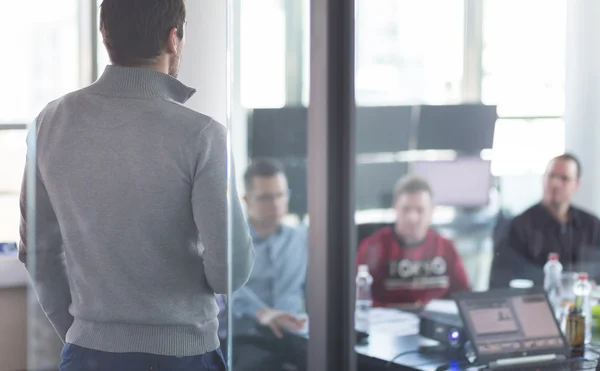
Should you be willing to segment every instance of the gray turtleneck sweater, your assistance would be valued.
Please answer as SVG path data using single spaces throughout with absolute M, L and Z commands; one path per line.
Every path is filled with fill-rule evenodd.
M 208 117 L 183 106 L 195 91 L 169 76 L 149 69 L 109 66 L 97 82 L 50 103 L 37 118 L 35 147 L 30 140 L 29 151 L 35 151 L 37 169 L 35 179 L 24 179 L 21 201 L 22 213 L 20 259 L 26 263 L 41 305 L 63 341 L 105 352 L 135 352 L 175 356 L 199 355 L 217 349 L 218 308 L 214 294 L 236 289 L 246 283 L 253 265 L 254 251 L 233 180 L 228 186 L 227 129 Z M 27 219 L 27 182 L 35 182 L 35 218 Z M 231 222 L 232 262 L 228 263 L 228 218 Z M 228 283 L 228 265 L 234 274 Z M 35 241 L 27 241 L 27 236 L 35 236 Z

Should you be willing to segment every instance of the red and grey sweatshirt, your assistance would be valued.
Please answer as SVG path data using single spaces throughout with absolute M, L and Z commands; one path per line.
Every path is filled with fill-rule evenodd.
M 422 243 L 415 245 L 408 246 L 397 236 L 392 227 L 384 227 L 362 241 L 359 247 L 357 257 L 357 264 L 367 264 L 373 279 L 372 293 L 374 306 L 385 307 L 389 306 L 420 303 L 425 304 L 433 299 L 448 297 L 452 292 L 469 290 L 469 285 L 462 261 L 451 241 L 430 229 Z

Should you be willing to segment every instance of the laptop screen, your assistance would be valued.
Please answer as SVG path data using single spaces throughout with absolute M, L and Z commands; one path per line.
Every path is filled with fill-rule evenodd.
M 550 353 L 555 353 L 557 349 L 566 350 L 566 343 L 559 327 L 554 317 L 546 296 L 543 292 L 520 292 L 504 291 L 505 295 L 467 295 L 461 298 L 457 298 L 457 303 L 462 315 L 465 327 L 476 350 L 478 356 L 488 358 L 497 355 L 499 359 L 509 354 L 518 354 L 523 355 L 540 354 L 547 350 Z

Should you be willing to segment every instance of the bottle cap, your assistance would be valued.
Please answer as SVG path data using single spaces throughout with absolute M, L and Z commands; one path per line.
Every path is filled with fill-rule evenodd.
M 368 265 L 364 264 L 362 264 L 358 266 L 358 272 L 364 272 L 368 273 L 369 271 Z
M 557 261 L 559 260 L 559 254 L 557 253 L 550 253 L 548 256 L 548 260 Z
M 581 280 L 588 280 L 588 273 L 584 272 L 580 272 L 578 276 L 578 279 Z
M 576 306 L 574 302 L 570 302 L 568 305 L 568 313 L 571 314 L 581 314 L 582 312 L 582 308 L 578 306 Z

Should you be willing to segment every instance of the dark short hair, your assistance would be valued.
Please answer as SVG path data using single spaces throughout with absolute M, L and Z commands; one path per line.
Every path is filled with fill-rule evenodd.
M 395 204 L 399 197 L 404 194 L 411 194 L 419 192 L 428 192 L 433 198 L 433 192 L 431 187 L 429 183 L 426 179 L 413 175 L 406 175 L 396 182 L 394 189 L 393 200 L 393 204 Z
M 244 175 L 244 181 L 246 192 L 252 189 L 253 182 L 254 178 L 259 177 L 271 177 L 275 176 L 279 174 L 284 174 L 284 168 L 283 164 L 279 161 L 275 159 L 271 158 L 257 158 L 252 160 L 251 164 L 248 167 Z
M 568 152 L 555 157 L 550 161 L 553 162 L 558 160 L 567 161 L 571 161 L 575 163 L 577 170 L 577 178 L 580 178 L 582 174 L 582 166 L 580 161 L 577 156 L 573 155 L 575 154 L 569 153 Z
M 186 12 L 184 0 L 104 0 L 101 5 L 100 17 L 101 33 L 112 64 L 131 67 L 144 65 L 154 62 L 156 58 L 163 53 L 169 34 L 173 28 L 177 28 L 179 37 L 183 39 L 183 30 L 186 17 Z

